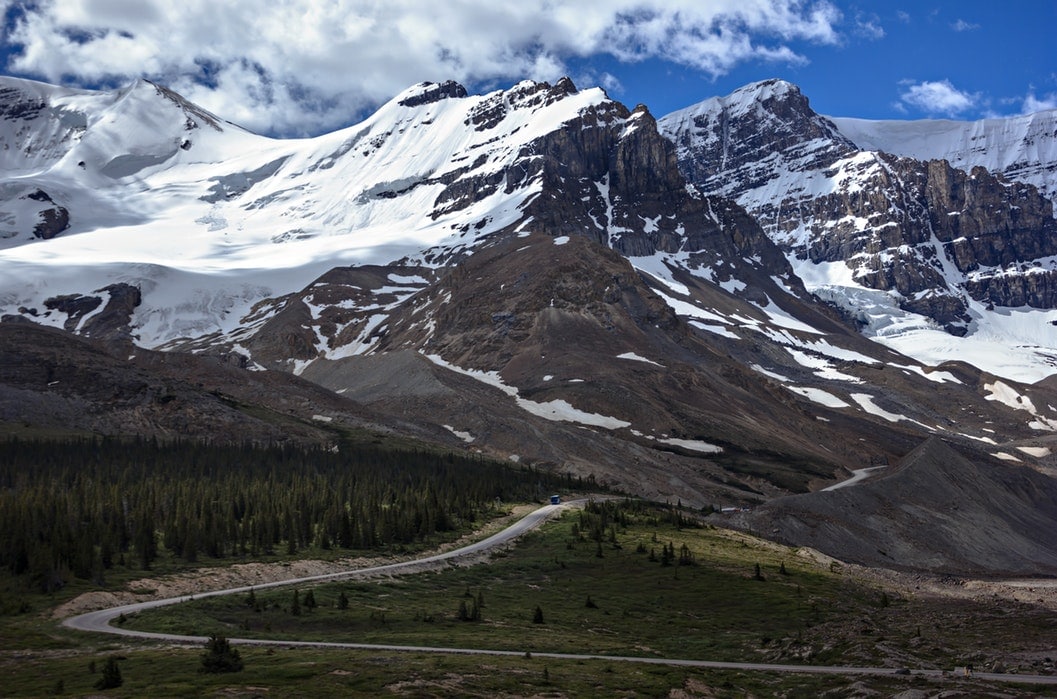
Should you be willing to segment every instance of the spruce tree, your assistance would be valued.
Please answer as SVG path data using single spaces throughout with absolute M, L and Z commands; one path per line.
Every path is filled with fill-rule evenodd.
M 114 657 L 110 657 L 104 666 L 101 677 L 94 685 L 95 689 L 104 690 L 120 687 L 123 681 L 117 661 Z
M 229 641 L 225 637 L 212 635 L 207 642 L 206 650 L 201 657 L 200 673 L 217 673 L 238 672 L 243 669 L 243 662 L 237 649 L 232 648 Z

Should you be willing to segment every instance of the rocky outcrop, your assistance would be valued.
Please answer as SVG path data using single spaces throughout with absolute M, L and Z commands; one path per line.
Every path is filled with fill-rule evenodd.
M 38 221 L 33 229 L 32 234 L 37 239 L 49 240 L 70 227 L 70 217 L 67 209 L 56 204 L 52 198 L 45 192 L 39 188 L 25 195 L 25 198 L 43 204 L 37 213 Z
M 466 97 L 467 93 L 464 87 L 456 82 L 450 80 L 440 84 L 425 82 L 420 84 L 416 92 L 399 101 L 400 106 L 415 107 L 445 99 Z
M 131 340 L 131 321 L 134 310 L 141 302 L 141 294 L 138 287 L 124 283 L 117 283 L 97 290 L 91 295 L 76 294 L 56 296 L 46 300 L 44 304 L 48 311 L 67 315 L 62 325 L 66 330 L 101 340 Z M 96 294 L 106 294 L 106 302 L 104 306 L 104 297 Z
M 903 159 L 899 162 L 909 167 L 903 178 L 913 192 L 923 198 L 930 215 L 929 222 L 938 239 L 944 243 L 950 258 L 961 272 L 968 273 L 987 267 L 1003 267 L 1057 254 L 1057 222 L 1054 218 L 1053 203 L 1042 196 L 1034 186 L 1006 181 L 995 176 L 982 167 L 973 168 L 970 174 L 951 167 L 947 161 L 929 161 L 923 168 L 915 161 Z

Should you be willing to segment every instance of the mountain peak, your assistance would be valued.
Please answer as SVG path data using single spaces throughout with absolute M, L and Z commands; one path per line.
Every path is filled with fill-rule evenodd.
M 779 78 L 772 78 L 764 80 L 750 83 L 734 91 L 730 96 L 742 94 L 750 94 L 756 96 L 757 99 L 776 98 L 783 98 L 791 96 L 802 96 L 800 88 L 794 84 Z
M 448 80 L 443 83 L 422 82 L 405 91 L 398 99 L 398 104 L 405 107 L 414 107 L 437 102 L 444 99 L 466 97 L 468 93 L 462 85 L 452 80 Z

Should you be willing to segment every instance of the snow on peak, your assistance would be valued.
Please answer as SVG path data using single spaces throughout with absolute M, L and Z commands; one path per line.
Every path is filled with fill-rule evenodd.
M 709 98 L 689 107 L 671 113 L 660 120 L 672 123 L 683 122 L 706 115 L 726 114 L 733 117 L 759 112 L 765 104 L 784 101 L 790 98 L 803 98 L 799 88 L 794 84 L 778 79 L 770 79 L 749 84 L 734 91 L 728 95 Z M 804 99 L 805 107 L 808 102 Z
M 977 166 L 982 166 L 994 173 L 1000 173 L 1011 179 L 1034 185 L 1050 199 L 1057 197 L 1057 116 L 1057 110 L 1046 110 L 1022 116 L 986 119 L 975 121 L 937 120 L 871 120 L 851 118 L 830 118 L 841 133 L 859 147 L 922 160 L 946 159 L 954 167 L 968 171 Z
M 19 81 L 0 82 L 0 136 L 28 133 L 17 149 L 0 155 L 0 220 L 31 221 L 44 204 L 24 197 L 38 188 L 57 206 L 69 212 L 69 228 L 51 240 L 36 240 L 29 231 L 8 235 L 0 225 L 0 265 L 8 272 L 0 283 L 0 313 L 43 307 L 44 300 L 58 293 L 86 292 L 121 280 L 143 289 L 143 305 L 137 312 L 141 344 L 154 347 L 178 337 L 231 328 L 260 296 L 293 292 L 333 266 L 427 259 L 429 250 L 470 248 L 486 235 L 523 220 L 523 204 L 542 187 L 537 177 L 509 184 L 504 173 L 533 152 L 527 146 L 608 99 L 600 89 L 577 91 L 571 80 L 552 85 L 528 81 L 487 95 L 469 96 L 458 83 L 423 83 L 407 89 L 358 125 L 312 139 L 283 140 L 264 138 L 228 125 L 167 89 L 142 80 L 115 91 L 72 91 Z M 176 285 L 199 290 L 194 327 L 163 319 Z

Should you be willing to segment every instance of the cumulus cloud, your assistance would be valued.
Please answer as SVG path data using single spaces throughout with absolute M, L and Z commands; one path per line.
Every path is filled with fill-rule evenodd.
M 1022 114 L 1030 114 L 1041 111 L 1057 109 L 1057 93 L 1051 93 L 1040 98 L 1035 96 L 1034 92 L 1029 92 L 1023 101 L 1022 108 Z
M 950 25 L 952 29 L 957 32 L 961 32 L 972 31 L 980 28 L 979 24 L 968 22 L 962 19 L 959 19 Z
M 168 84 L 207 108 L 256 130 L 286 134 L 313 133 L 344 125 L 363 110 L 422 80 L 456 79 L 471 87 L 520 78 L 555 80 L 567 72 L 571 61 L 605 54 L 627 63 L 658 57 L 717 77 L 744 62 L 758 60 L 804 62 L 793 46 L 799 43 L 836 44 L 841 13 L 825 0 L 553 0 L 545 3 L 462 0 L 426 4 L 415 0 L 281 0 L 274 2 L 183 0 L 177 4 L 167 0 L 45 0 L 23 4 L 0 1 L 7 20 L 2 40 L 10 54 L 7 70 L 52 81 L 86 85 L 118 84 L 141 75 Z M 601 83 L 618 84 L 611 74 L 599 74 Z
M 952 116 L 975 107 L 979 99 L 979 95 L 967 93 L 956 89 L 948 79 L 940 81 L 925 81 L 915 84 L 909 84 L 901 95 L 902 104 L 916 108 L 930 114 L 941 114 Z

